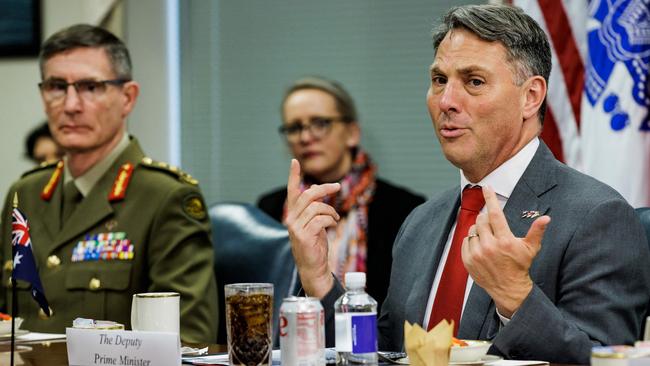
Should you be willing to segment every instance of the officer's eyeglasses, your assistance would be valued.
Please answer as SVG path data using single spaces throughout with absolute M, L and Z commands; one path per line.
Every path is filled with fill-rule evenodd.
M 62 101 L 66 95 L 69 87 L 73 86 L 77 94 L 85 101 L 92 101 L 104 94 L 108 85 L 120 86 L 132 80 L 129 79 L 94 80 L 80 80 L 69 83 L 64 80 L 58 79 L 48 79 L 38 84 L 40 90 L 44 99 L 48 103 L 57 103 Z
M 350 118 L 340 117 L 311 117 L 308 123 L 304 124 L 300 122 L 291 123 L 279 127 L 279 133 L 285 137 L 288 142 L 293 143 L 298 142 L 303 131 L 307 129 L 313 138 L 319 139 L 328 134 L 331 129 L 332 124 L 335 122 L 350 122 Z

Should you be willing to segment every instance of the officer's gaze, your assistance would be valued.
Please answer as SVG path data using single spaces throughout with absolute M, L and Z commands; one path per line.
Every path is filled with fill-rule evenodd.
M 91 101 L 98 96 L 103 94 L 106 90 L 106 85 L 122 85 L 131 80 L 127 79 L 95 80 L 80 80 L 69 83 L 64 80 L 58 79 L 48 79 L 38 84 L 44 98 L 48 103 L 57 102 L 63 99 L 67 93 L 69 87 L 73 86 L 78 95 L 83 99 L 87 101 Z

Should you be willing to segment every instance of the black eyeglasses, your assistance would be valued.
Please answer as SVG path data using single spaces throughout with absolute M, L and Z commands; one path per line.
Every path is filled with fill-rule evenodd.
M 313 137 L 317 139 L 324 137 L 330 130 L 333 122 L 350 122 L 350 118 L 340 117 L 313 117 L 305 124 L 298 122 L 285 125 L 279 127 L 279 133 L 285 137 L 290 142 L 296 142 L 299 140 L 303 130 L 308 130 Z
M 80 80 L 69 83 L 64 80 L 58 79 L 48 79 L 38 84 L 39 87 L 46 102 L 50 103 L 62 101 L 66 95 L 68 88 L 72 85 L 79 96 L 86 101 L 91 101 L 105 92 L 107 85 L 122 85 L 132 80 L 129 79 L 94 80 Z

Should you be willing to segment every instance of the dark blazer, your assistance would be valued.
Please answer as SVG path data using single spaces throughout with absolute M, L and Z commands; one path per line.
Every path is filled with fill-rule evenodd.
M 459 328 L 459 338 L 492 340 L 491 352 L 508 358 L 544 360 L 553 363 L 589 364 L 592 345 L 605 344 L 631 344 L 637 339 L 650 295 L 650 254 L 643 229 L 632 207 L 612 188 L 557 161 L 542 142 L 504 207 L 504 212 L 513 235 L 524 237 L 534 219 L 523 217 L 521 212 L 535 210 L 552 218 L 544 236 L 540 250 L 529 271 L 535 286 L 507 325 L 501 326 L 493 302 L 486 292 L 475 283 L 471 289 Z M 435 273 L 446 241 L 457 214 L 460 197 L 460 187 L 454 187 L 415 209 L 402 226 L 394 247 L 392 272 L 389 290 L 379 321 L 380 349 L 402 349 L 404 320 L 421 325 Z M 342 290 L 339 283 L 322 300 L 326 312 Z M 326 321 L 332 321 L 333 315 L 326 313 Z
M 402 188 L 397 187 L 381 179 L 377 179 L 377 185 L 373 200 L 370 204 L 368 210 L 368 238 L 367 265 L 367 291 L 378 303 L 379 310 L 387 294 L 392 258 L 391 253 L 395 238 L 404 220 L 414 208 L 425 201 L 424 197 L 412 193 Z M 286 198 L 286 186 L 263 195 L 258 202 L 258 206 L 264 211 L 277 220 L 281 222 Z

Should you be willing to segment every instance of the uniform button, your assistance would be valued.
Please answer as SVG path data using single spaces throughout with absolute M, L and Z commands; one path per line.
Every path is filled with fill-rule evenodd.
M 89 283 L 89 289 L 92 290 L 96 290 L 100 289 L 101 285 L 101 281 L 100 280 L 96 278 L 92 278 Z
M 42 309 L 39 309 L 38 314 L 39 318 L 45 320 L 50 319 L 54 314 L 53 309 L 50 307 L 49 306 L 50 316 L 49 318 Z
M 52 255 L 48 257 L 47 262 L 47 266 L 48 268 L 52 268 L 56 267 L 60 265 L 61 261 L 59 257 L 55 255 Z
M 11 260 L 7 260 L 4 265 L 3 268 L 5 271 L 12 271 L 13 267 L 13 261 Z

